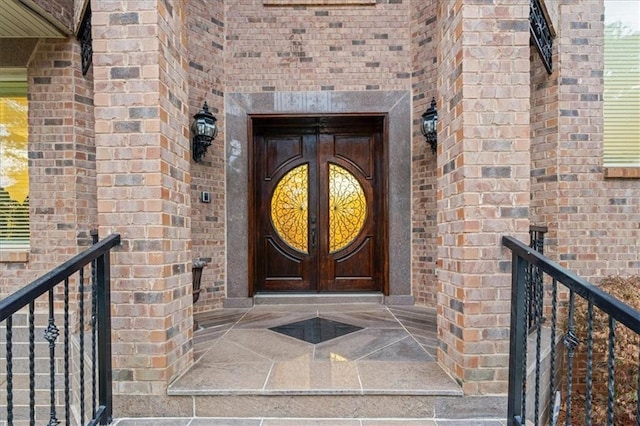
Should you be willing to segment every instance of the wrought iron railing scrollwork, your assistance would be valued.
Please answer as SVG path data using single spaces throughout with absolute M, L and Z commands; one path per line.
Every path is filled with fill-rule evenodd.
M 0 301 L 0 324 L 4 325 L 0 339 L 5 341 L 6 353 L 6 370 L 4 382 L 6 401 L 0 401 L 0 418 L 6 418 L 8 426 L 17 423 L 57 425 L 63 423 L 67 425 L 74 424 L 103 425 L 111 423 L 112 412 L 111 327 L 110 304 L 110 250 L 120 243 L 120 235 L 114 234 L 98 242 L 96 233 L 92 233 L 95 242 L 92 246 L 6 298 Z M 36 398 L 44 388 L 35 389 L 44 369 L 37 366 L 41 364 L 47 365 L 48 402 Z M 85 297 L 91 301 L 91 321 L 85 322 Z M 28 377 L 28 389 L 18 389 L 19 376 Z M 90 287 L 85 284 L 85 268 L 90 268 Z M 91 348 L 86 348 L 86 332 L 91 332 L 90 341 Z M 85 363 L 91 364 L 92 373 L 85 375 Z M 46 323 L 38 325 L 36 320 L 46 314 Z M 86 393 L 85 380 L 90 380 L 91 394 Z M 25 355 L 15 356 L 19 352 L 24 352 L 23 347 L 28 349 L 28 359 Z M 91 289 L 90 299 L 86 294 L 87 288 Z M 90 399 L 90 413 L 85 406 Z M 39 298 L 46 294 L 45 300 Z M 21 312 L 26 307 L 27 313 Z
M 82 74 L 86 75 L 91 65 L 93 52 L 92 47 L 92 42 L 91 7 L 90 2 L 87 2 L 86 8 L 83 15 L 77 37 L 80 43 L 81 50 L 82 70 Z
M 607 368 L 606 399 L 606 424 L 612 426 L 619 421 L 613 417 L 616 411 L 615 377 L 616 357 L 616 324 L 621 324 L 637 336 L 640 335 L 640 312 L 552 261 L 533 248 L 509 236 L 504 236 L 501 243 L 512 251 L 512 273 L 508 405 L 508 426 L 525 425 L 529 421 L 534 425 L 550 424 L 555 425 L 561 404 L 557 404 L 557 392 L 562 387 L 563 413 L 565 425 L 571 425 L 573 420 L 579 413 L 581 426 L 595 424 L 593 420 L 593 378 L 594 368 Z M 530 282 L 528 278 L 532 267 L 538 269 L 543 283 L 546 275 L 550 293 L 545 301 L 544 289 L 536 303 L 537 315 L 542 315 L 545 309 L 551 313 L 550 324 L 544 323 L 545 332 L 543 337 L 543 321 L 534 321 L 535 339 L 530 334 L 528 311 L 532 305 L 528 298 Z M 606 362 L 594 362 L 594 333 L 595 309 L 607 320 L 605 337 L 607 350 L 601 356 L 606 358 Z M 585 324 L 580 335 L 577 334 L 575 313 L 578 300 L 582 300 L 586 307 Z M 584 374 L 584 397 L 574 399 L 574 374 Z M 561 342 L 564 347 L 564 370 L 560 376 L 558 367 L 557 337 L 562 337 Z M 548 366 L 549 375 L 541 391 L 541 367 L 544 354 L 550 354 L 544 361 Z M 634 424 L 640 425 L 640 402 L 637 402 Z M 535 345 L 535 356 L 527 361 L 528 347 Z M 527 383 L 527 374 L 535 373 L 534 386 Z M 636 387 L 636 401 L 640 401 L 640 377 Z M 559 299 L 563 300 L 563 320 L 559 314 Z M 578 347 L 582 356 L 580 364 L 575 361 Z M 577 412 L 574 405 L 577 401 L 584 404 Z M 529 363 L 535 363 L 535 369 L 529 368 Z M 640 358 L 640 342 L 636 349 Z M 528 410 L 527 405 L 532 405 L 533 412 Z M 636 371 L 640 375 L 640 361 Z M 627 346 L 619 350 L 629 351 Z M 560 297 L 561 293 L 569 297 Z M 565 287 L 561 292 L 559 286 Z
M 542 311 L 543 305 L 544 292 L 542 274 L 540 270 L 537 266 L 529 264 L 527 268 L 527 292 L 526 296 L 528 301 L 527 320 L 530 332 L 535 331 L 539 322 L 544 323 L 545 319 L 544 314 Z M 548 231 L 547 226 L 538 226 L 532 225 L 529 230 L 530 240 L 529 246 L 540 254 L 544 254 L 544 243 L 545 235 Z
M 540 0 L 530 0 L 530 14 L 529 18 L 530 22 L 530 30 L 531 38 L 539 53 L 546 69 L 550 75 L 552 72 L 553 39 L 553 35 L 551 29 L 551 24 L 549 23 L 545 14 Z

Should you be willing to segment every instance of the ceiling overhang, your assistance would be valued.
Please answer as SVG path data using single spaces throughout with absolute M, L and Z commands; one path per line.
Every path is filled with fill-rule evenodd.
M 0 0 L 0 38 L 65 38 L 69 36 L 68 30 L 61 24 L 51 17 L 34 3 L 28 0 Z

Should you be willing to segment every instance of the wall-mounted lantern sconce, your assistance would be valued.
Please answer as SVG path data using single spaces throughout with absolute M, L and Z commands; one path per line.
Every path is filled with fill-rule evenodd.
M 205 100 L 201 111 L 194 115 L 194 121 L 191 126 L 192 136 L 192 156 L 195 162 L 199 162 L 205 154 L 213 139 L 217 136 L 218 130 L 216 123 L 217 119 L 209 112 L 209 108 Z
M 422 115 L 421 131 L 426 140 L 430 145 L 434 154 L 436 153 L 437 149 L 437 120 L 438 120 L 435 97 L 431 102 L 430 107 Z

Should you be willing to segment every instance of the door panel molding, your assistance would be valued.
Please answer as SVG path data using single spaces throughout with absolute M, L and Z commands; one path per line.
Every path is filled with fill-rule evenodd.
M 266 138 L 265 144 L 267 150 L 267 154 L 264 159 L 266 163 L 265 173 L 265 178 L 270 179 L 282 169 L 292 162 L 301 158 L 302 156 L 303 137 L 293 137 L 287 142 L 290 142 L 289 149 L 275 149 L 271 146 L 275 140 L 274 138 Z M 269 154 L 270 150 L 276 152 L 281 155 L 273 156 Z M 283 143 L 281 138 L 279 143 Z
M 335 156 L 342 159 L 358 168 L 367 179 L 371 179 L 372 177 L 371 173 L 374 168 L 375 163 L 374 159 L 373 140 L 369 137 L 364 136 L 334 135 L 334 150 Z M 366 164 L 362 164 L 362 162 L 356 163 L 349 159 L 346 154 L 347 148 L 345 145 L 349 145 L 348 149 L 352 151 L 356 150 L 360 153 L 364 154 L 369 153 Z

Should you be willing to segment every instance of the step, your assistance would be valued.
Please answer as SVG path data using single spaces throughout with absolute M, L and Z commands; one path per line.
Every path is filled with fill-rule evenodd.
M 301 293 L 271 293 L 258 293 L 254 295 L 253 300 L 254 305 L 276 305 L 299 304 L 352 304 L 356 303 L 361 304 L 384 304 L 384 294 L 377 292 L 370 293 L 355 293 L 351 294 L 339 293 L 321 293 L 317 294 Z
M 403 419 L 445 420 L 454 419 L 492 419 L 498 421 L 506 420 L 506 396 L 500 395 L 479 396 L 445 395 L 346 395 L 334 394 L 300 395 L 184 395 L 172 396 L 114 395 L 115 417 L 190 417 L 245 418 L 280 418 L 284 419 L 305 418 L 346 419 L 386 419 L 390 418 Z M 480 424 L 472 422 L 463 424 Z

